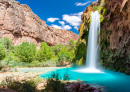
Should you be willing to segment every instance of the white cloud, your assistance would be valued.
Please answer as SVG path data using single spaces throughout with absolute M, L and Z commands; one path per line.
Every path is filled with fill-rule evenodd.
M 81 16 L 83 12 L 78 12 L 80 13 L 69 14 L 71 15 L 66 14 L 62 16 L 63 18 L 62 19 L 71 25 L 74 26 L 75 29 L 78 29 L 79 24 L 80 26 L 81 20 Z
M 73 28 L 69 25 L 58 26 L 58 25 L 53 24 L 50 26 L 58 29 L 60 29 L 69 30 Z
M 75 25 L 74 29 L 78 30 L 78 27 L 76 26 Z
M 75 5 L 78 6 L 84 6 L 88 4 L 89 3 L 91 2 L 89 1 L 84 3 L 76 2 Z
M 77 12 L 79 13 L 66 14 L 62 15 L 62 21 L 58 21 L 60 25 L 61 23 L 61 26 L 60 26 L 57 24 L 51 24 L 51 28 L 52 27 L 59 29 L 69 30 L 73 28 L 72 27 L 73 25 L 74 29 L 78 30 L 78 28 L 81 22 L 81 15 L 84 13 L 82 12 Z M 58 18 L 49 18 L 47 19 L 49 22 L 53 22 L 60 19 Z M 65 22 L 69 24 L 67 25 L 65 25 Z
M 57 20 L 61 20 L 58 18 L 49 18 L 48 17 L 47 22 L 55 22 Z
M 58 22 L 62 25 L 65 25 L 65 22 L 64 21 L 60 21 Z
M 62 29 L 61 26 L 56 25 L 52 24 L 51 26 L 58 29 Z
M 69 30 L 73 28 L 69 25 L 65 25 L 61 27 L 63 28 L 61 29 Z
M 84 13 L 83 12 L 79 12 L 79 13 L 70 14 L 76 16 L 80 16 Z

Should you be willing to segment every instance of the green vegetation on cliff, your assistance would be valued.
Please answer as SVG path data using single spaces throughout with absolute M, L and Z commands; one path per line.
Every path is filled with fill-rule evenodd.
M 130 68 L 130 66 L 128 62 L 130 59 L 128 53 L 124 53 L 123 50 L 119 49 L 119 47 L 114 50 L 115 49 L 111 49 L 110 45 L 112 44 L 110 41 L 110 40 L 112 33 L 115 30 L 109 30 L 108 26 L 109 28 L 112 22 L 113 24 L 112 20 L 113 22 L 116 18 L 114 16 L 114 12 L 112 15 L 112 12 L 110 17 L 110 11 L 111 11 L 109 7 L 108 9 L 108 0 L 102 0 L 102 2 L 100 4 L 90 5 L 90 7 L 86 9 L 82 16 L 83 16 L 82 21 L 82 26 L 79 31 L 79 38 L 76 51 L 76 55 L 75 60 L 77 65 L 81 65 L 85 63 L 86 59 L 86 53 L 87 43 L 89 28 L 90 22 L 91 20 L 87 13 L 91 11 L 91 12 L 94 11 L 98 10 L 100 13 L 100 19 L 101 27 L 100 32 L 101 30 L 100 34 L 101 54 L 101 64 L 106 68 L 117 71 L 124 72 L 128 74 L 126 71 Z M 117 14 L 116 13 L 116 17 L 118 15 L 122 16 L 123 15 Z M 119 8 L 115 8 L 117 9 L 118 12 L 119 10 Z M 125 46 L 127 48 L 128 48 L 128 44 L 127 47 Z M 118 39 L 121 40 L 121 39 L 122 38 Z M 92 9 L 89 8 L 91 7 Z M 125 9 L 127 9 L 126 7 Z M 89 15 L 91 15 L 90 13 Z M 121 18 L 120 16 L 119 18 Z M 120 30 L 119 28 L 118 30 Z
M 75 51 L 76 54 L 75 59 L 73 60 L 75 60 L 77 65 L 81 65 L 85 63 L 86 59 L 86 49 L 87 45 L 88 33 L 89 24 L 86 22 L 86 18 L 84 18 L 84 23 L 82 25 L 81 30 L 80 28 L 79 39 L 77 44 L 76 53 Z

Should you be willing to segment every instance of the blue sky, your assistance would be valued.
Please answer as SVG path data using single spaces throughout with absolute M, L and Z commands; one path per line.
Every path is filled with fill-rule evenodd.
M 51 26 L 56 28 L 69 30 L 75 32 L 73 33 L 79 34 L 79 32 L 77 30 L 80 24 L 81 20 L 81 15 L 82 13 L 88 5 L 90 5 L 91 1 L 92 2 L 97 0 L 15 0 L 20 2 L 20 4 L 26 4 L 31 8 L 33 12 L 39 16 L 42 20 L 46 21 L 47 25 Z

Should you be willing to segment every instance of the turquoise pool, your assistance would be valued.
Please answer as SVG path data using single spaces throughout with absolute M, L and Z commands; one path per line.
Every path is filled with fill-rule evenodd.
M 81 73 L 73 71 L 77 69 L 76 68 L 65 68 L 61 69 L 57 69 L 54 71 L 50 71 L 44 74 L 39 75 L 39 77 L 46 78 L 48 78 L 53 72 L 57 72 L 61 75 L 59 76 L 63 76 L 63 74 L 67 73 L 72 78 L 69 80 L 75 80 L 79 79 L 83 81 L 85 81 L 90 84 L 95 83 L 99 85 L 104 86 L 108 89 L 109 92 L 130 92 L 130 76 L 128 75 L 122 74 L 124 73 L 115 72 L 107 70 L 104 70 L 104 73 Z

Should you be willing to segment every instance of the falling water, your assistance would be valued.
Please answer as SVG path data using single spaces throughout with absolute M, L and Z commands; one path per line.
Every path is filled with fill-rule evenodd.
M 91 15 L 91 23 L 89 33 L 88 43 L 87 50 L 87 55 L 86 62 L 87 60 L 86 64 L 88 68 L 92 68 L 96 69 L 96 64 L 98 60 L 98 50 L 99 52 L 98 48 L 100 47 L 100 42 L 99 44 L 100 40 L 100 35 L 99 37 L 100 31 L 100 15 L 98 11 L 94 11 L 96 12 L 92 12 Z
M 81 72 L 88 73 L 103 73 L 96 67 L 99 65 L 98 62 L 100 59 L 99 55 L 100 57 L 100 15 L 98 11 L 94 11 L 96 12 L 92 12 L 91 15 L 91 21 L 89 33 L 88 42 L 87 50 L 86 63 L 86 68 L 84 69 L 80 69 L 75 71 Z

